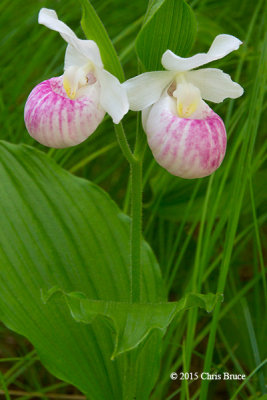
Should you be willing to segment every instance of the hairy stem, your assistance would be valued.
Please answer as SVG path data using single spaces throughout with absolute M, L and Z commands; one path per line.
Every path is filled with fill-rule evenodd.
M 131 296 L 132 302 L 140 302 L 141 298 L 141 240 L 142 218 L 142 160 L 137 160 L 131 164 L 131 215 L 132 219 L 131 228 L 131 274 L 132 278 L 131 283 Z
M 123 153 L 125 157 L 131 165 L 132 163 L 136 161 L 135 157 L 132 152 L 128 143 L 124 130 L 122 123 L 118 123 L 120 124 L 114 125 L 114 127 L 118 142 Z
M 122 124 L 115 125 L 115 129 L 118 142 L 125 157 L 128 161 L 130 165 L 131 179 L 131 237 L 130 248 L 131 252 L 130 259 L 131 299 L 131 303 L 137 303 L 141 301 L 141 243 L 142 237 L 141 233 L 142 229 L 142 159 L 143 153 L 139 150 L 142 146 L 142 137 L 140 136 L 139 123 L 138 119 L 135 149 L 134 154 L 131 150 L 126 137 Z

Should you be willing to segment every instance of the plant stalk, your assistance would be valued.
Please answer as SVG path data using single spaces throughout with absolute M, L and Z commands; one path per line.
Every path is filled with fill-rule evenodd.
M 115 125 L 115 129 L 118 142 L 125 157 L 130 165 L 131 198 L 131 209 L 130 254 L 130 276 L 131 298 L 131 303 L 139 303 L 141 300 L 141 261 L 142 219 L 142 166 L 143 150 L 142 139 L 139 128 L 139 120 L 138 118 L 137 127 L 137 131 L 135 147 L 135 152 L 133 153 L 128 143 L 122 124 Z
M 114 124 L 114 127 L 116 134 L 117 139 L 121 149 L 125 157 L 129 163 L 130 165 L 136 161 L 135 157 L 131 150 L 126 137 L 122 123 L 118 123 L 120 124 Z
M 141 301 L 141 241 L 142 219 L 142 160 L 138 158 L 135 162 L 131 163 L 131 216 L 132 220 L 131 225 L 131 290 L 131 299 L 133 303 L 137 303 Z

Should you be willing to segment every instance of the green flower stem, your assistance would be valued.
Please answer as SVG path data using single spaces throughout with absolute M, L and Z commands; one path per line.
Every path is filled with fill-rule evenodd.
M 137 160 L 131 164 L 131 215 L 132 219 L 131 228 L 131 274 L 132 278 L 131 283 L 131 298 L 133 303 L 137 303 L 141 301 L 141 292 L 140 288 L 141 284 L 141 241 L 142 219 L 142 159 Z
M 131 214 L 132 218 L 131 233 L 131 255 L 132 277 L 132 302 L 141 302 L 141 278 L 142 274 L 141 265 L 141 252 L 142 230 L 142 165 L 144 154 L 146 148 L 145 139 L 141 126 L 141 115 L 140 111 L 137 115 L 136 136 L 134 155 L 135 160 L 131 165 Z
M 114 124 L 114 128 L 116 133 L 117 139 L 121 149 L 125 157 L 128 161 L 130 164 L 130 165 L 136 161 L 136 160 L 131 150 L 126 137 L 122 123 L 118 123 L 120 124 Z
M 142 237 L 141 233 L 142 229 L 142 155 L 140 151 L 140 143 L 142 143 L 142 138 L 140 135 L 140 130 L 137 129 L 135 153 L 132 152 L 128 143 L 122 124 L 115 125 L 115 129 L 118 141 L 122 151 L 125 157 L 128 161 L 130 165 L 131 179 L 131 240 L 130 247 L 131 251 L 130 262 L 131 292 L 131 302 L 136 303 L 141 301 L 141 241 Z

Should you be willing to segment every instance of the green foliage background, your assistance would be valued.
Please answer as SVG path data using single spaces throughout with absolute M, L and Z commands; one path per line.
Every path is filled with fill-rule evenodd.
M 242 389 L 239 381 L 210 382 L 208 398 L 257 399 L 265 394 L 264 367 L 255 372 L 257 368 L 266 358 L 266 304 L 267 296 L 264 260 L 266 253 L 266 142 L 263 115 L 267 105 L 264 101 L 266 52 L 265 15 L 264 1 L 212 0 L 189 0 L 197 19 L 197 39 L 190 54 L 207 50 L 216 35 L 222 33 L 234 34 L 244 42 L 240 50 L 211 65 L 223 69 L 245 88 L 244 97 L 233 101 L 226 100 L 213 108 L 225 121 L 228 134 L 228 147 L 226 157 L 221 167 L 213 176 L 200 180 L 188 181 L 171 176 L 155 163 L 149 150 L 145 153 L 144 174 L 144 236 L 156 253 L 168 291 L 170 300 L 175 300 L 192 290 L 207 292 L 223 291 L 225 296 L 223 304 L 218 314 L 208 315 L 204 312 L 194 310 L 179 317 L 165 336 L 161 372 L 151 399 L 205 399 L 207 382 L 170 381 L 169 374 L 173 371 L 202 371 L 211 360 L 212 372 L 253 374 Z M 80 37 L 84 37 L 80 25 L 81 12 L 78 3 L 73 0 L 37 1 L 2 0 L 0 5 L 1 79 L 0 116 L 1 138 L 12 143 L 27 143 L 44 151 L 66 170 L 95 182 L 104 188 L 125 212 L 129 214 L 129 198 L 128 167 L 117 144 L 111 122 L 107 117 L 95 134 L 84 143 L 74 148 L 56 150 L 44 148 L 32 140 L 25 129 L 23 118 L 23 108 L 29 92 L 40 81 L 62 74 L 65 44 L 59 35 L 37 24 L 37 14 L 41 7 L 55 8 L 58 14 Z M 45 392 L 74 393 L 74 389 L 56 380 L 41 367 L 35 353 L 26 341 L 0 326 L 1 384 L 5 397 L 9 399 L 9 391 L 36 392 L 46 400 Z M 128 2 L 121 0 L 94 0 L 94 4 L 119 54 L 127 79 L 137 74 L 137 64 L 134 49 L 134 41 L 141 26 L 147 5 L 143 0 Z M 134 135 L 135 114 L 130 112 L 125 121 L 130 142 Z M 21 394 L 21 398 L 37 398 L 38 396 Z

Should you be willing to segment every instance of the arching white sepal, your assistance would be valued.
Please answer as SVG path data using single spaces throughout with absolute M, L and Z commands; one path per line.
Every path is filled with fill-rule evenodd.
M 78 38 L 75 34 L 66 24 L 59 20 L 55 11 L 50 9 L 42 8 L 39 13 L 38 22 L 44 25 L 50 29 L 59 32 L 63 39 L 70 45 L 79 53 L 88 59 L 90 59 L 93 63 L 99 67 L 103 67 L 100 54 L 98 47 L 94 41 L 90 40 L 83 40 Z M 70 64 L 67 60 L 67 65 L 74 65 Z
M 216 37 L 207 53 L 200 53 L 188 58 L 185 58 L 175 55 L 172 51 L 168 50 L 163 54 L 162 59 L 162 64 L 165 69 L 172 71 L 188 71 L 208 63 L 212 61 L 220 59 L 224 57 L 233 51 L 238 49 L 242 42 L 234 36 L 225 34 L 221 34 Z
M 69 43 L 66 49 L 64 63 L 64 70 L 66 70 L 70 67 L 75 66 L 81 67 L 87 64 L 88 62 L 88 58 L 85 56 L 79 51 L 74 47 L 71 45 Z

